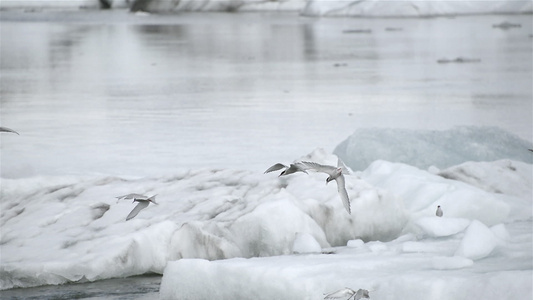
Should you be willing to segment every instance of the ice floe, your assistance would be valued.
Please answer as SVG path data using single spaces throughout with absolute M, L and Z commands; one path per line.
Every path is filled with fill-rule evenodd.
M 301 172 L 280 177 L 276 174 L 230 169 L 181 169 L 170 175 L 140 178 L 105 176 L 56 176 L 10 179 L 2 179 L 0 224 L 2 228 L 0 243 L 0 289 L 88 281 L 154 272 L 164 274 L 161 289 L 162 299 L 206 298 L 215 293 L 219 299 L 254 297 L 258 299 L 323 298 L 326 293 L 346 287 L 369 290 L 371 298 L 391 299 L 442 295 L 440 299 L 470 299 L 474 297 L 526 299 L 531 296 L 532 244 L 531 238 L 533 169 L 531 164 L 508 159 L 494 161 L 464 162 L 441 170 L 435 167 L 431 171 L 403 163 L 376 160 L 366 168 L 345 176 L 346 188 L 351 200 L 352 214 L 346 214 L 335 186 L 323 184 L 327 174 Z M 116 201 L 116 196 L 133 192 L 143 195 L 158 194 L 158 205 L 148 206 L 135 218 L 126 222 L 125 217 L 131 209 L 130 201 Z M 322 149 L 317 149 L 309 154 L 295 159 L 335 165 L 338 158 Z M 443 217 L 434 216 L 437 205 L 441 205 L 445 213 Z

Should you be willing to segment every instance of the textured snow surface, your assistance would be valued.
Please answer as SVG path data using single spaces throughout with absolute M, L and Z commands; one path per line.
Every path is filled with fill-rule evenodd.
M 531 255 L 527 253 L 531 248 L 530 222 L 513 226 L 511 233 L 513 237 L 508 244 L 501 246 L 469 244 L 480 240 L 466 241 L 468 233 L 442 239 L 419 239 L 409 233 L 389 242 L 368 242 L 356 248 L 338 247 L 327 254 L 306 254 L 244 259 L 240 258 L 216 261 L 196 259 L 186 259 L 170 262 L 165 270 L 160 291 L 161 299 L 204 299 L 216 294 L 218 299 L 234 299 L 242 297 L 248 299 L 323 299 L 324 294 L 346 287 L 354 289 L 363 288 L 370 290 L 371 299 L 521 299 L 526 300 L 532 297 Z M 476 260 L 454 253 L 459 249 L 469 255 L 492 252 L 483 259 Z
M 244 281 L 224 273 L 229 270 L 245 274 L 239 266 L 254 263 L 262 265 L 248 275 L 249 284 L 257 284 L 271 277 L 262 273 L 284 274 L 285 267 L 289 279 L 300 277 L 297 265 L 284 265 L 285 259 L 313 269 L 314 260 L 323 261 L 325 269 L 317 268 L 316 272 L 353 265 L 346 275 L 367 264 L 376 272 L 383 263 L 399 271 L 423 263 L 437 270 L 460 269 L 490 258 L 504 261 L 508 258 L 531 261 L 531 239 L 531 191 L 532 169 L 530 164 L 506 160 L 505 165 L 513 167 L 501 168 L 502 162 L 463 164 L 460 170 L 483 169 L 488 175 L 496 169 L 507 186 L 496 194 L 488 183 L 495 180 L 470 177 L 462 181 L 452 180 L 405 164 L 377 161 L 364 171 L 346 176 L 346 186 L 351 199 L 352 215 L 345 212 L 334 185 L 325 185 L 325 174 L 315 173 L 277 177 L 276 173 L 259 174 L 248 171 L 225 169 L 183 170 L 172 176 L 156 178 L 84 177 L 40 177 L 21 179 L 2 179 L 1 224 L 1 289 L 128 276 L 150 272 L 163 273 L 169 261 L 191 258 L 213 260 L 240 257 L 244 258 L 274 256 L 271 261 L 239 259 L 213 263 L 201 260 L 181 260 L 171 265 L 163 281 L 178 280 L 182 275 L 199 282 L 207 282 L 202 276 L 221 276 L 238 284 Z M 129 222 L 124 220 L 135 204 L 126 200 L 116 201 L 115 196 L 131 193 L 156 194 L 159 205 L 150 205 Z M 264 285 L 279 284 L 268 296 L 277 298 L 276 290 L 285 290 L 287 285 L 294 286 L 293 294 L 307 293 L 319 278 L 314 272 L 302 270 L 310 277 L 304 277 L 301 288 L 294 282 L 265 281 Z M 338 159 L 320 148 L 300 159 L 335 165 Z M 175 285 L 170 291 L 168 283 L 161 291 L 166 298 L 182 298 L 183 285 Z M 339 287 L 331 285 L 340 275 L 330 270 L 329 280 L 316 288 L 324 287 L 324 293 Z M 195 276 L 176 274 L 182 264 L 192 264 L 194 268 L 186 270 Z M 442 205 L 444 218 L 434 217 L 436 205 Z M 359 288 L 375 289 L 375 281 L 369 280 Z M 487 281 L 504 274 L 483 275 Z M 268 269 L 279 264 L 277 258 L 284 266 L 279 270 Z M 398 286 L 397 278 L 390 278 L 392 286 Z M 418 257 L 413 263 L 410 259 L 411 253 Z M 188 288 L 200 288 L 186 281 Z M 340 286 L 352 284 L 345 279 Z M 450 167 L 447 177 L 455 172 Z M 514 274 L 520 270 L 510 267 Z M 353 259 L 359 263 L 347 263 Z

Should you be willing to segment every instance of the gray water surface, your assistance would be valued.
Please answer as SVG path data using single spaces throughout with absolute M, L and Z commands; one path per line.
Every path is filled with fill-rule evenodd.
M 144 275 L 126 278 L 112 279 L 93 282 L 61 285 L 53 286 L 45 286 L 21 289 L 15 289 L 0 291 L 0 298 L 4 300 L 34 300 L 49 299 L 60 300 L 83 299 L 87 300 L 96 299 L 129 300 L 133 299 L 142 300 L 159 299 L 158 295 L 161 279 L 161 275 Z
M 149 176 L 171 173 L 179 168 L 214 167 L 242 168 L 262 171 L 275 161 L 289 162 L 320 147 L 330 151 L 359 127 L 383 127 L 442 130 L 458 125 L 497 126 L 532 141 L 532 45 L 530 16 L 482 16 L 412 19 L 306 18 L 294 14 L 236 13 L 199 13 L 139 16 L 120 11 L 31 12 L 1 11 L 1 51 L 0 68 L 1 125 L 18 131 L 21 136 L 1 135 L 2 177 L 18 177 L 75 174 L 105 174 Z M 503 21 L 520 23 L 523 27 L 506 30 L 491 27 Z M 469 63 L 437 63 L 439 59 L 455 59 L 459 57 L 480 61 Z

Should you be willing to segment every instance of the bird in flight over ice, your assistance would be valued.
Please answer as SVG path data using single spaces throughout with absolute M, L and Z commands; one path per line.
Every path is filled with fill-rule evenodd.
M 326 180 L 326 184 L 333 180 L 335 180 L 337 184 L 338 192 L 340 196 L 344 206 L 348 213 L 351 214 L 350 203 L 349 197 L 345 187 L 345 179 L 343 173 L 347 171 L 344 167 L 341 166 L 341 162 L 339 159 L 339 166 L 337 167 L 327 165 L 323 165 L 313 162 L 306 162 L 304 161 L 300 163 L 304 165 L 305 170 L 312 170 L 328 174 L 330 176 Z
M 437 208 L 436 212 L 436 216 L 441 217 L 443 216 L 443 212 L 440 205 L 438 205 Z
M 127 221 L 133 218 L 143 209 L 147 207 L 150 203 L 150 202 L 157 205 L 155 201 L 156 194 L 152 196 L 147 198 L 145 196 L 141 198 L 133 198 L 133 202 L 137 201 L 138 203 L 135 207 L 129 214 L 126 219 L 126 221 Z
M 0 127 L 0 132 L 9 132 L 14 133 L 18 135 L 19 135 L 19 133 L 12 129 L 5 127 Z
M 277 177 L 287 175 L 298 172 L 302 172 L 307 174 L 305 167 L 301 162 L 297 162 L 295 163 L 289 165 L 291 166 L 287 166 L 281 163 L 278 163 L 274 165 L 269 168 L 264 172 L 265 174 L 270 172 L 279 170 L 284 168 L 284 170 L 280 173 L 281 174 Z
M 326 295 L 324 299 L 342 299 L 349 300 L 353 298 L 354 300 L 358 300 L 364 298 L 369 298 L 369 291 L 364 289 L 360 289 L 356 291 L 352 289 L 348 288 L 345 288 Z M 349 298 L 344 298 L 347 297 Z
M 117 199 L 117 203 L 121 200 L 129 200 L 131 199 L 135 201 L 135 199 L 147 200 L 150 197 L 140 194 L 135 193 L 131 193 L 126 195 L 116 197 Z

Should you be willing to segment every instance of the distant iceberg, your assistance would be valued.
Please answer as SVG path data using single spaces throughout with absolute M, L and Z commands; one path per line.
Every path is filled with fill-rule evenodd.
M 502 129 L 494 127 L 463 126 L 441 131 L 431 130 L 417 130 L 382 128 L 364 128 L 356 130 L 353 134 L 335 148 L 334 153 L 338 156 L 351 168 L 355 170 L 364 170 L 374 161 L 380 159 L 392 162 L 399 162 L 426 169 L 432 166 L 439 168 L 445 168 L 471 161 L 494 161 L 502 159 L 511 159 L 531 163 L 533 158 L 528 149 L 532 148 L 533 144 Z
M 273 0 L 267 1 L 253 0 L 135 0 L 132 3 L 132 10 L 141 10 L 153 12 L 170 11 L 228 11 L 232 12 L 239 11 L 296 11 L 305 16 L 368 17 L 422 17 L 446 15 L 485 14 L 496 14 L 533 13 L 533 5 L 532 1 L 478 1 L 474 0 L 468 1 L 435 1 L 431 0 L 421 1 L 392 1 L 370 0 L 349 1 L 329 0 Z
M 480 0 L 458 1 L 441 1 L 437 0 L 415 1 L 403 1 L 399 0 L 393 1 L 371 0 L 354 1 L 322 0 L 310 0 L 302 11 L 302 15 L 311 16 L 362 17 L 422 17 L 452 15 L 495 14 L 533 13 L 533 2 L 529 1 L 488 1 Z
M 349 1 L 331 0 L 270 0 L 266 1 L 260 0 L 74 0 L 70 1 L 64 0 L 5 0 L 0 3 L 0 8 L 129 8 L 133 11 L 158 12 L 201 11 L 241 12 L 248 11 L 272 11 L 297 12 L 303 16 L 338 17 L 422 17 L 452 15 L 490 14 L 518 14 L 533 13 L 533 2 L 525 0 L 507 0 L 487 1 L 481 0 L 459 1 L 441 1 L 437 0 L 415 1 L 402 1 L 398 0 L 392 1 L 370 0 Z

